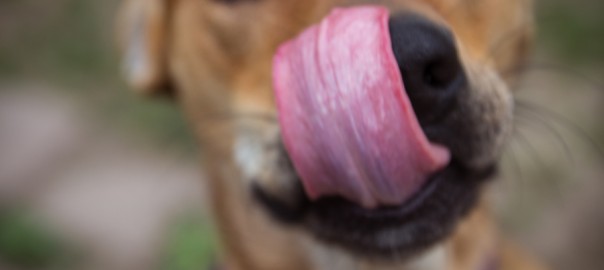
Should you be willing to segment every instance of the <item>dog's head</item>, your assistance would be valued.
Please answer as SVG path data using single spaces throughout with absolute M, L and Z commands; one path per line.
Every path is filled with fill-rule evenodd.
M 240 199 L 264 209 L 274 217 L 274 222 L 297 226 L 323 241 L 356 252 L 378 256 L 409 255 L 422 250 L 445 238 L 477 201 L 482 185 L 493 173 L 506 136 L 510 131 L 513 105 L 506 75 L 520 64 L 526 54 L 531 34 L 531 4 L 528 0 L 261 0 L 128 0 L 120 30 L 125 54 L 124 67 L 129 80 L 142 92 L 155 94 L 171 86 L 172 94 L 183 106 L 199 138 L 214 188 L 225 187 L 224 180 L 232 188 L 244 190 L 247 197 Z M 334 7 L 368 5 L 385 7 L 388 11 L 387 29 L 390 45 L 418 124 L 428 140 L 445 148 L 451 157 L 450 162 L 422 179 L 420 188 L 399 203 L 366 207 L 337 192 L 321 196 L 310 196 L 297 170 L 298 166 L 283 142 L 282 127 L 279 123 L 273 83 L 273 59 L 279 47 L 325 17 Z M 289 148 L 309 142 L 289 140 Z

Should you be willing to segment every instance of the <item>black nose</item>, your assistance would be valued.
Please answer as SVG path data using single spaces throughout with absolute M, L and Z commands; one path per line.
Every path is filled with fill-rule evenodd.
M 425 127 L 438 122 L 452 109 L 455 104 L 456 97 L 460 91 L 466 84 L 466 78 L 459 59 L 453 35 L 448 29 L 418 15 L 405 13 L 407 14 L 392 15 L 389 24 L 393 50 L 401 72 L 406 90 L 421 125 Z

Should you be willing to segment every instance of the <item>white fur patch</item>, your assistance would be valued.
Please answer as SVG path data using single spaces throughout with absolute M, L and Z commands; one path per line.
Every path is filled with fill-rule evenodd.
M 241 134 L 236 138 L 234 150 L 235 161 L 239 166 L 244 177 L 244 179 L 251 179 L 259 175 L 261 172 L 264 161 L 264 150 L 262 145 L 259 141 L 249 134 Z
M 125 58 L 122 69 L 125 74 L 131 81 L 138 82 L 143 82 L 149 79 L 150 75 L 150 69 L 152 64 L 149 58 L 149 53 L 147 50 L 146 38 L 144 24 L 144 18 L 140 15 L 133 24 L 135 24 L 131 33 L 130 34 L 130 38 L 128 42 Z
M 442 245 L 434 248 L 425 253 L 407 261 L 388 261 L 379 262 L 379 260 L 369 260 L 362 256 L 355 256 L 345 251 L 325 244 L 313 239 L 307 238 L 305 242 L 307 248 L 310 252 L 312 260 L 315 264 L 313 269 L 324 270 L 404 270 L 443 270 L 447 269 L 447 257 L 446 248 Z
M 407 269 L 412 270 L 427 270 L 446 269 L 447 259 L 447 255 L 445 247 L 439 246 L 421 256 L 416 260 L 411 262 Z

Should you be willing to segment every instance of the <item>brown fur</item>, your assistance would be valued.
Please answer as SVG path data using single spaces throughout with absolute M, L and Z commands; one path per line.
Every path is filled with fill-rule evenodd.
M 271 59 L 278 45 L 319 20 L 335 5 L 382 4 L 394 10 L 412 10 L 446 26 L 454 32 L 471 82 L 485 90 L 468 93 L 464 100 L 471 113 L 463 116 L 466 122 L 477 127 L 469 136 L 479 141 L 488 138 L 488 144 L 479 144 L 468 150 L 468 165 L 480 167 L 483 162 L 497 157 L 505 139 L 505 131 L 497 132 L 492 130 L 509 127 L 509 91 L 505 83 L 508 73 L 520 66 L 530 47 L 532 32 L 532 9 L 530 0 L 390 0 L 374 1 L 350 0 L 126 0 L 120 27 L 122 45 L 127 57 L 125 68 L 130 81 L 145 93 L 157 93 L 159 86 L 171 83 L 176 89 L 176 98 L 186 112 L 203 150 L 203 161 L 208 175 L 207 184 L 211 194 L 210 201 L 223 244 L 227 269 L 239 270 L 378 269 L 424 269 L 479 270 L 492 260 L 500 262 L 501 269 L 543 269 L 499 237 L 486 205 L 482 203 L 459 226 L 449 239 L 424 255 L 396 263 L 386 263 L 353 256 L 344 251 L 324 245 L 298 228 L 284 226 L 270 218 L 252 199 L 243 171 L 234 152 L 239 139 L 243 136 L 259 147 L 264 162 L 256 167 L 256 180 L 277 197 L 290 187 L 281 179 L 288 175 L 272 164 L 279 158 L 270 144 L 279 135 L 277 123 L 258 120 L 251 115 L 276 115 L 271 82 Z

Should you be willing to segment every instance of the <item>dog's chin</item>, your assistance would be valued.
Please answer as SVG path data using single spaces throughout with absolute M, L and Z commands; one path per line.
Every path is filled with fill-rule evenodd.
M 456 225 L 473 207 L 477 202 L 481 188 L 495 171 L 495 165 L 479 170 L 467 169 L 454 160 L 449 166 L 432 176 L 425 186 L 409 200 L 401 205 L 369 209 L 363 208 L 340 197 L 327 197 L 311 201 L 306 197 L 301 186 L 296 194 L 289 194 L 294 200 L 284 202 L 269 194 L 259 185 L 253 186 L 253 192 L 258 201 L 275 219 L 284 224 L 301 227 L 324 243 L 342 248 L 359 255 L 382 259 L 400 259 L 418 254 L 443 240 L 450 235 Z

